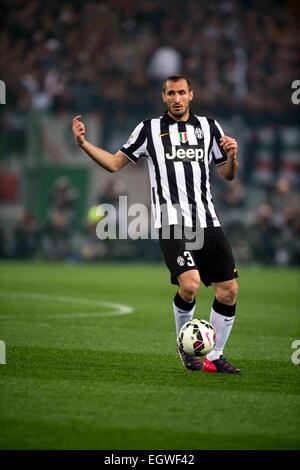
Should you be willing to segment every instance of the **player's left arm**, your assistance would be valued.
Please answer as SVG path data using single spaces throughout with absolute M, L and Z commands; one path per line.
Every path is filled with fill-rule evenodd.
M 220 174 L 222 176 L 227 180 L 230 181 L 236 177 L 238 169 L 237 153 L 238 145 L 235 139 L 229 136 L 223 135 L 220 139 L 219 143 L 220 145 L 226 153 L 227 157 L 227 161 L 217 167 Z

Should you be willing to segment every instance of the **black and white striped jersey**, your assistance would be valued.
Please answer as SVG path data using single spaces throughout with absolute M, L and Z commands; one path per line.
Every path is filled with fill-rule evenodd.
M 143 121 L 136 127 L 121 150 L 134 164 L 141 156 L 146 156 L 148 160 L 151 188 L 152 207 L 155 227 L 159 228 L 164 225 L 182 224 L 188 227 L 219 227 L 220 223 L 213 204 L 210 183 L 210 174 L 209 165 L 213 159 L 217 166 L 227 161 L 226 152 L 220 147 L 219 140 L 225 134 L 216 120 L 194 115 L 191 110 L 189 118 L 186 122 L 176 121 L 166 112 L 163 116 Z

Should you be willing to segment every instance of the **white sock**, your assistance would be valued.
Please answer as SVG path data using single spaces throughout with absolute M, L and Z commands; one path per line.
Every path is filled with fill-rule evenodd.
M 214 349 L 206 356 L 209 361 L 212 361 L 217 359 L 223 354 L 223 350 L 228 339 L 236 316 L 225 316 L 218 313 L 212 308 L 210 318 L 210 322 L 214 327 L 216 331 L 216 343 Z
M 193 317 L 195 310 L 195 303 L 189 312 L 181 309 L 176 306 L 174 302 L 173 303 L 173 307 L 174 315 L 176 326 L 176 338 L 178 338 L 180 330 L 184 323 L 185 323 L 193 319 Z

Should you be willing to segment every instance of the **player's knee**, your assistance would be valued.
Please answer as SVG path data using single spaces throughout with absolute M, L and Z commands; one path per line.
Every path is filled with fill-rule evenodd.
M 180 294 L 184 300 L 185 300 L 189 302 L 193 300 L 196 296 L 198 292 L 200 285 L 200 279 L 194 278 L 190 278 L 180 285 Z
M 235 304 L 238 292 L 238 285 L 237 283 L 234 279 L 233 281 L 229 283 L 226 287 L 218 289 L 217 296 L 218 300 L 223 303 L 227 305 L 233 305 Z

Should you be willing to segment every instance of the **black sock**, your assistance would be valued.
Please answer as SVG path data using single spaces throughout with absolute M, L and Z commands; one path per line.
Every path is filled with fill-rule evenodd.
M 236 304 L 232 305 L 227 305 L 222 303 L 215 297 L 213 304 L 213 307 L 214 311 L 220 314 L 225 316 L 230 317 L 235 315 L 236 308 Z
M 196 302 L 195 299 L 191 302 L 188 302 L 183 299 L 182 298 L 179 294 L 179 292 L 177 292 L 174 298 L 174 303 L 176 306 L 178 308 L 182 310 L 188 311 L 192 310 Z

